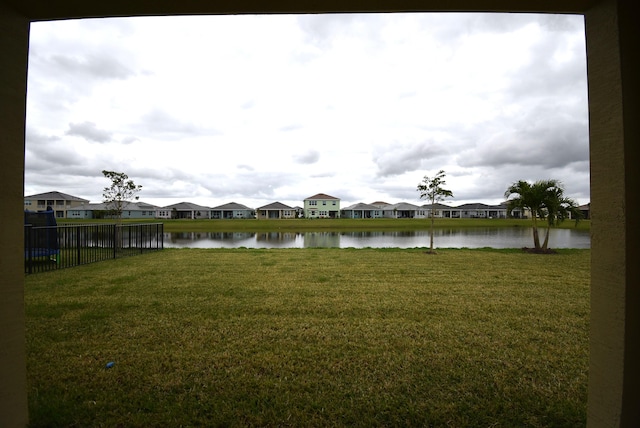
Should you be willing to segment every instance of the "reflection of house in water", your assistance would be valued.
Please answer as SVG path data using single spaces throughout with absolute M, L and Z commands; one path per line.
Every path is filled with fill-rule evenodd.
M 212 232 L 207 234 L 207 239 L 218 240 L 245 240 L 253 237 L 256 234 L 252 232 Z
M 215 248 L 217 246 L 205 245 L 198 245 L 198 242 L 204 244 L 210 241 L 241 241 L 251 239 L 255 234 L 251 232 L 166 232 L 163 234 L 164 242 L 178 245 L 190 247 Z
M 263 242 L 294 242 L 300 233 L 293 232 L 265 232 L 263 233 L 256 233 L 256 241 Z
M 304 234 L 304 247 L 307 248 L 321 247 L 325 248 L 336 247 L 340 247 L 340 234 L 336 232 L 308 232 Z

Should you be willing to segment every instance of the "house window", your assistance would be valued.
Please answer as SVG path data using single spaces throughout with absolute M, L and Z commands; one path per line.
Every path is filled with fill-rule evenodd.
M 335 206 L 336 205 L 336 201 L 332 201 L 332 205 Z
M 25 206 L 31 206 L 32 203 L 31 200 L 25 200 L 24 203 Z
M 309 205 L 311 206 L 315 206 L 317 205 L 317 201 L 313 200 L 311 200 L 310 202 L 309 200 Z
M 322 205 L 326 205 L 326 201 L 322 201 Z

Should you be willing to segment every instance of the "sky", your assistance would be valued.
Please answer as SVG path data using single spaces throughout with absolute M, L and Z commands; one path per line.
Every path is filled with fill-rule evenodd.
M 25 196 L 55 190 L 100 203 L 108 181 L 102 170 L 122 172 L 142 188 L 139 200 L 162 207 L 184 201 L 211 207 L 234 202 L 257 208 L 276 201 L 298 207 L 307 196 L 324 193 L 341 199 L 341 206 L 378 201 L 423 204 L 416 189 L 423 177 L 446 171 L 446 188 L 455 195 L 444 202 L 452 206 L 473 202 L 499 204 L 508 186 L 518 180 L 558 179 L 568 195 L 581 204 L 589 202 L 588 111 L 584 19 L 579 15 L 412 13 L 396 14 L 269 15 L 117 18 L 38 22 L 31 25 L 27 104 Z

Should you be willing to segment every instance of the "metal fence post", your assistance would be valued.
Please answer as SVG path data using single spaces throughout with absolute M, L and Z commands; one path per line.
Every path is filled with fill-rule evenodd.
M 25 249 L 27 252 L 27 271 L 30 275 L 32 272 L 32 225 L 28 224 L 29 225 L 25 225 Z

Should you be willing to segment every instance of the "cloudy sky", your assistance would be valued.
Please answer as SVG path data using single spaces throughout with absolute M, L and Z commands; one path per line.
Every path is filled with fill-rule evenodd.
M 25 195 L 57 190 L 100 203 L 103 188 L 109 184 L 101 170 L 124 172 L 143 188 L 139 200 L 163 206 L 184 200 L 211 207 L 234 201 L 254 208 L 276 201 L 294 206 L 317 192 L 341 198 L 343 207 L 355 203 L 376 201 L 421 203 L 416 187 L 423 177 L 445 169 L 452 206 L 468 202 L 499 203 L 507 186 L 517 180 L 561 179 L 569 196 L 584 204 L 589 201 L 588 116 L 584 24 L 582 16 L 511 14 L 342 14 L 328 15 L 153 17 L 32 23 L 28 87 Z

